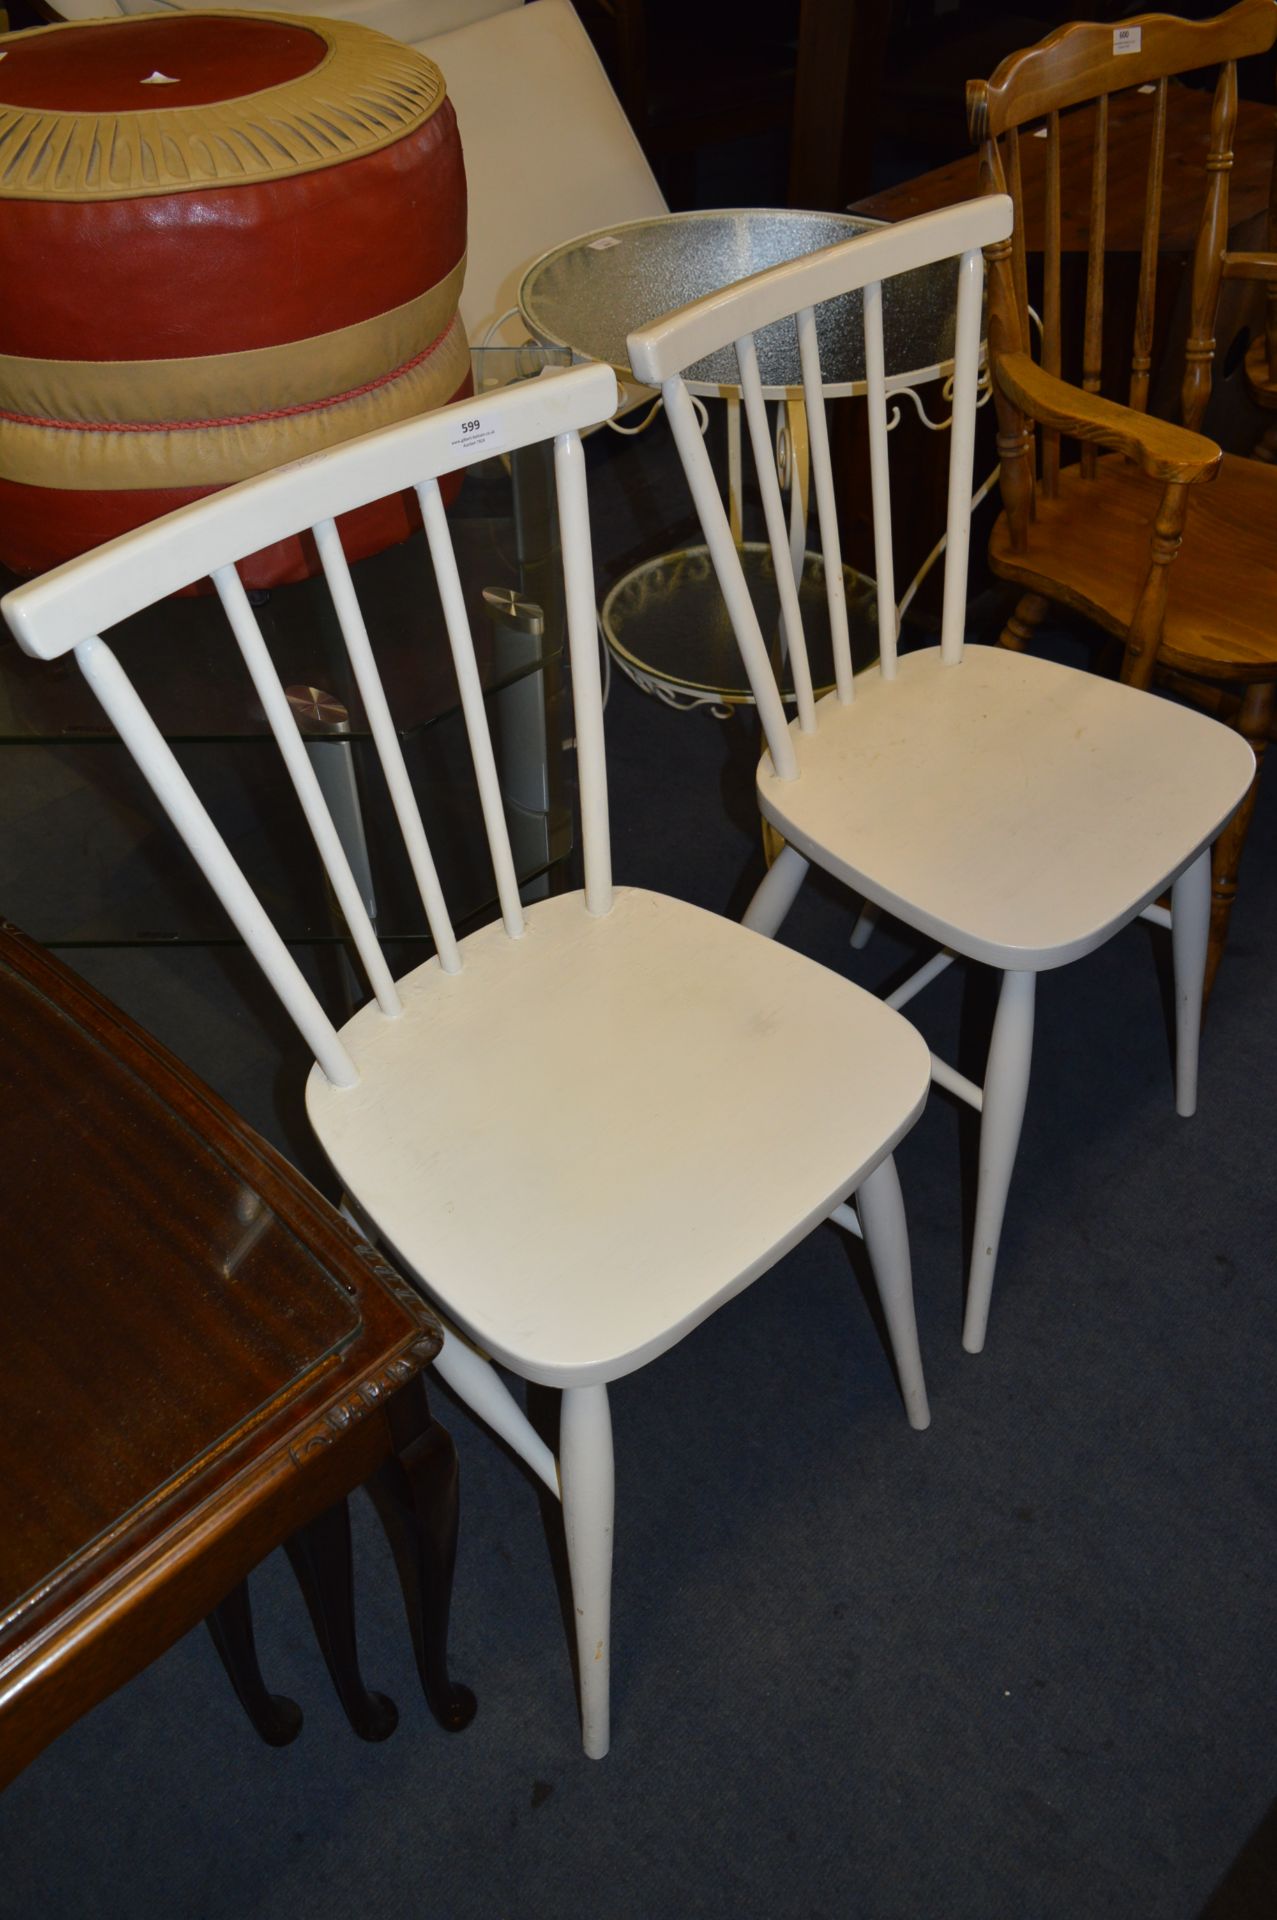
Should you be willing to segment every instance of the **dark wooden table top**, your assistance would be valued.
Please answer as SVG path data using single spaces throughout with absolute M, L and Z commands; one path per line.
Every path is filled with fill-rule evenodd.
M 1173 84 L 1168 96 L 1167 137 L 1160 246 L 1163 253 L 1189 253 L 1199 232 L 1205 193 L 1204 159 L 1207 152 L 1212 93 Z M 1109 134 L 1109 193 L 1105 238 L 1108 253 L 1140 252 L 1154 96 L 1133 91 L 1111 96 Z M 1243 100 L 1240 105 L 1230 185 L 1230 226 L 1234 228 L 1266 211 L 1274 149 L 1274 108 Z M 1090 186 L 1095 109 L 1089 105 L 1061 115 L 1061 240 L 1064 251 L 1086 251 L 1090 219 Z M 973 154 L 854 204 L 851 212 L 892 221 L 970 198 L 979 193 L 978 155 Z M 1020 134 L 1026 246 L 1031 253 L 1042 251 L 1047 143 L 1026 127 Z
M 390 1449 L 384 1406 L 438 1351 L 439 1331 L 427 1308 L 300 1175 L 155 1042 L 35 945 L 0 924 L 0 1328 L 0 1784 L 55 1734 L 196 1623 L 275 1545 L 362 1482 Z

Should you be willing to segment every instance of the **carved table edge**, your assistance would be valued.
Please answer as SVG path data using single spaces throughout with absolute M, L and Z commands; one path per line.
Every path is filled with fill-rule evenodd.
M 288 1454 L 294 1465 L 300 1468 L 313 1455 L 333 1444 L 353 1425 L 381 1409 L 390 1397 L 426 1368 L 435 1357 L 441 1345 L 438 1333 L 423 1327 L 363 1381 L 345 1391 L 335 1405 L 329 1407 L 288 1446 Z

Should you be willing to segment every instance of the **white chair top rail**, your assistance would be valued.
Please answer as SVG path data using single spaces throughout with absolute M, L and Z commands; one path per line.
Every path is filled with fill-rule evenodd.
M 484 399 L 482 432 L 468 445 L 465 425 L 477 413 L 473 401 L 463 401 L 274 469 L 167 515 L 13 591 L 3 601 L 3 612 L 24 652 L 51 660 L 171 593 L 302 530 L 447 473 L 598 422 L 616 410 L 616 378 L 609 367 L 588 365 L 569 369 L 549 369 L 538 378 Z
M 1009 195 L 989 195 L 909 219 L 768 269 L 692 303 L 629 335 L 629 360 L 636 378 L 655 387 L 745 333 L 754 332 L 792 314 L 799 305 L 810 307 L 859 288 L 1007 238 L 1013 229 L 1013 206 Z

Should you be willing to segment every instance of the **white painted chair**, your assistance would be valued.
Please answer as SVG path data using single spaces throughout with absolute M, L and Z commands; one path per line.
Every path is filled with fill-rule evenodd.
M 814 862 L 880 909 L 939 942 L 940 950 L 888 999 L 901 1008 L 958 955 L 999 968 L 1003 976 L 983 1086 L 933 1057 L 933 1079 L 982 1113 L 977 1201 L 963 1338 L 972 1353 L 983 1346 L 996 1257 L 1028 1090 L 1037 974 L 1086 955 L 1139 915 L 1171 928 L 1177 1012 L 1176 1109 L 1193 1113 L 1209 901 L 1209 846 L 1251 782 L 1253 755 L 1232 729 L 1146 693 L 996 647 L 963 646 L 984 247 L 1011 233 L 1011 199 L 996 195 L 919 217 L 760 274 L 663 318 L 628 338 L 636 376 L 660 387 L 758 706 L 767 743 L 756 781 L 761 812 L 787 842 L 746 910 L 745 925 L 774 937 Z M 898 656 L 881 318 L 884 281 L 950 255 L 955 259 L 956 357 L 941 645 Z M 880 664 L 852 677 L 814 311 L 824 300 L 863 287 Z M 797 690 L 797 718 L 788 726 L 681 372 L 705 355 L 735 341 Z M 752 337 L 761 327 L 798 326 L 838 684 L 815 703 L 796 600 L 787 593 L 789 540 L 771 460 Z M 1169 886 L 1171 909 L 1155 903 Z
M 906 1021 L 834 974 L 721 918 L 668 897 L 612 886 L 596 620 L 581 431 L 611 414 L 617 391 L 610 369 L 585 365 L 452 407 L 262 475 L 146 526 L 9 594 L 2 609 L 24 649 L 48 660 L 71 652 L 314 1054 L 306 1097 L 312 1123 L 356 1209 L 438 1305 L 450 1326 L 439 1371 L 562 1498 L 575 1604 L 585 1748 L 594 1757 L 607 1751 L 613 1475 L 607 1384 L 659 1356 L 833 1213 L 850 1226 L 855 1190 L 912 1425 L 929 1421 L 915 1329 L 905 1220 L 891 1152 L 922 1109 L 930 1083 L 926 1048 Z M 523 907 L 520 900 L 475 658 L 435 475 L 554 437 L 581 796 L 585 889 Z M 366 972 L 372 998 L 337 1032 L 242 875 L 101 632 L 201 576 L 211 575 Z M 334 516 L 409 485 L 417 488 L 445 613 L 500 901 L 501 919 L 458 942 L 451 925 L 336 528 Z M 235 565 L 239 557 L 311 527 L 438 954 L 397 981 L 392 979 Z M 563 1391 L 560 1458 L 555 1460 L 490 1362 Z

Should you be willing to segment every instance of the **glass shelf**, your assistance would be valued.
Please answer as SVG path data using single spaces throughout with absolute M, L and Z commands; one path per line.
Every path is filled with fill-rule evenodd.
M 7 638 L 0 646 L 0 747 L 50 749 L 38 775 L 22 775 L 22 753 L 0 753 L 0 814 L 6 833 L 0 880 L 4 913 L 46 945 L 221 944 L 238 938 L 104 717 L 74 661 L 31 661 Z M 564 608 L 551 455 L 542 446 L 470 470 L 448 515 L 507 805 L 517 871 L 530 896 L 553 889 L 573 842 L 562 778 Z M 217 599 L 208 594 L 166 600 L 110 632 L 111 643 L 285 940 L 328 943 L 346 938 L 290 783 L 275 751 L 266 722 Z M 420 533 L 351 569 L 453 919 L 462 925 L 486 918 L 496 896 L 443 617 L 424 534 Z M 367 841 L 367 867 L 351 856 L 384 938 L 426 943 L 428 936 L 326 587 L 313 579 L 254 597 L 258 620 L 339 823 Z M 501 348 L 472 355 L 477 391 L 527 377 L 568 358 L 554 350 Z
M 117 745 L 52 753 L 67 777 L 51 802 L 5 822 L 3 913 L 46 946 L 238 944 L 238 936 L 125 749 Z M 179 745 L 177 758 L 284 940 L 299 943 L 330 943 L 347 938 L 279 755 L 262 752 L 258 743 Z M 461 714 L 454 713 L 405 742 L 405 758 L 453 920 L 460 927 L 487 918 L 496 895 Z M 339 749 L 359 800 L 377 928 L 383 938 L 429 944 L 426 926 L 371 742 L 358 740 Z M 541 808 L 515 804 L 508 794 L 530 770 L 526 738 L 516 740 L 513 773 L 499 693 L 488 698 L 498 764 L 503 773 L 515 867 L 528 898 L 552 889 L 555 871 L 572 850 L 572 812 L 551 780 Z M 521 683 L 555 743 L 561 735 L 559 689 L 546 673 Z M 315 756 L 334 753 L 326 742 Z
M 202 595 L 165 601 L 113 630 L 108 637 L 165 737 L 171 742 L 272 741 L 266 721 L 216 597 Z M 459 697 L 425 536 L 419 530 L 407 541 L 352 568 L 392 713 L 402 736 L 428 726 L 457 709 Z M 324 582 L 309 580 L 269 591 L 254 611 L 285 688 L 310 687 L 325 694 L 346 718 L 336 727 L 298 713 L 303 729 L 320 737 L 367 737 L 367 725 Z M 553 553 L 519 562 L 510 518 L 456 518 L 450 524 L 484 687 L 497 688 L 545 665 L 546 648 L 507 645 L 493 602 L 485 597 L 515 589 L 520 598 L 536 601 L 533 580 Z M 48 663 L 26 657 L 10 637 L 0 649 L 0 746 L 116 742 L 116 737 L 72 657 Z

